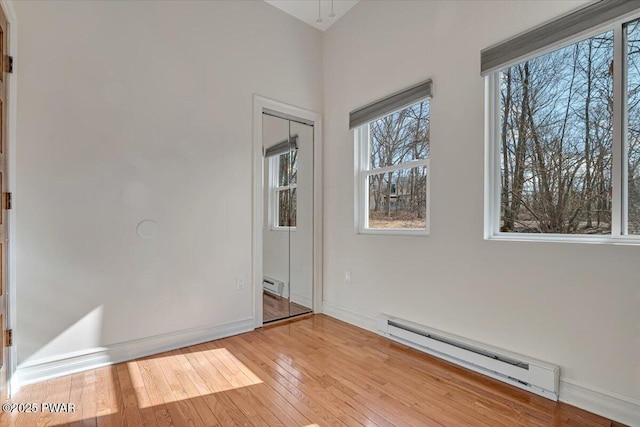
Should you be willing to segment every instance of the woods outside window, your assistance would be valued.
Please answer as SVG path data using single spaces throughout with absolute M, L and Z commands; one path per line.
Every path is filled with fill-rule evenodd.
M 271 158 L 271 205 L 273 222 L 272 229 L 289 230 L 294 231 L 296 226 L 297 212 L 297 150 L 291 150 L 287 152 Z
M 427 234 L 429 226 L 428 179 L 429 174 L 430 110 L 430 100 L 426 99 L 412 105 L 360 126 L 356 130 L 356 142 L 360 166 L 357 181 L 358 189 L 359 231 L 363 233 L 372 232 L 398 234 Z
M 485 237 L 492 238 L 546 240 L 640 242 L 640 21 L 626 17 L 582 34 L 568 42 L 557 43 L 546 48 L 540 53 L 485 73 L 487 84 L 487 170 L 488 174 Z

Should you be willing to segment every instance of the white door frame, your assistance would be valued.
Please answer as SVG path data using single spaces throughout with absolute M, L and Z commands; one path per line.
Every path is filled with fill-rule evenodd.
M 313 122 L 314 132 L 313 154 L 314 174 L 313 216 L 314 217 L 313 234 L 313 310 L 316 314 L 322 311 L 322 275 L 323 257 L 322 227 L 323 223 L 322 214 L 322 124 L 320 114 L 254 94 L 253 122 L 253 195 L 252 218 L 252 271 L 251 280 L 253 292 L 253 307 L 254 319 L 256 329 L 263 326 L 263 243 L 264 199 L 264 174 L 263 145 L 262 138 L 263 132 L 262 115 L 265 109 Z
M 13 74 L 6 74 L 7 82 L 7 115 L 7 139 L 6 144 L 8 173 L 7 190 L 15 196 L 16 184 L 17 108 L 17 70 L 19 58 L 17 56 L 17 18 L 11 1 L 5 0 L 0 1 L 8 21 L 9 41 L 9 55 L 13 56 Z M 7 259 L 8 286 L 6 288 L 8 301 L 7 306 L 7 327 L 14 330 L 13 345 L 8 348 L 7 373 L 7 396 L 11 397 L 18 390 L 12 382 L 17 366 L 17 346 L 15 337 L 16 323 L 16 261 L 15 257 L 16 251 L 16 213 L 15 209 L 16 201 L 14 196 L 13 209 L 8 211 L 8 218 L 7 225 L 9 240 Z

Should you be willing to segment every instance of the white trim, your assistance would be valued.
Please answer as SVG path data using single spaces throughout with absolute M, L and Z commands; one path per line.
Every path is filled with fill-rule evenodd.
M 625 424 L 632 426 L 640 426 L 640 401 L 629 398 L 616 393 L 603 390 L 593 386 L 583 384 L 574 380 L 567 378 L 560 378 L 560 401 L 586 410 Z
M 218 339 L 251 331 L 255 328 L 253 318 L 246 318 L 240 320 L 220 325 L 195 328 L 129 341 L 43 359 L 27 362 L 20 365 L 12 381 L 12 389 L 18 390 L 21 386 L 104 366 L 110 365 L 146 356 Z
M 252 246 L 252 266 L 253 308 L 255 327 L 262 327 L 263 323 L 262 288 L 263 272 L 264 186 L 264 168 L 262 141 L 262 114 L 264 110 L 270 110 L 305 120 L 313 124 L 314 133 L 313 156 L 314 167 L 313 192 L 313 216 L 314 220 L 313 229 L 313 309 L 316 314 L 322 312 L 323 224 L 322 159 L 323 146 L 322 141 L 322 120 L 320 114 L 315 112 L 290 105 L 254 94 L 253 101 L 253 167 Z
M 612 392 L 600 389 L 594 386 L 586 385 L 572 379 L 560 377 L 559 401 L 572 405 L 585 410 L 631 426 L 640 426 L 640 401 Z M 376 319 L 324 300 L 324 313 L 329 316 L 377 334 L 377 326 Z
M 422 237 L 426 237 L 430 236 L 430 231 L 427 229 L 403 228 L 367 228 L 359 231 L 358 230 L 358 234 L 363 235 L 375 235 L 398 236 L 407 236 Z
M 354 197 L 356 197 L 354 205 L 356 210 L 355 217 L 355 230 L 358 235 L 368 227 L 368 218 L 367 211 L 369 204 L 369 193 L 367 187 L 367 182 L 362 177 L 362 171 L 368 167 L 369 149 L 369 137 L 370 129 L 368 125 L 362 125 L 354 129 L 354 137 L 355 149 L 354 153 L 355 173 L 355 188 Z
M 428 158 L 422 159 L 413 160 L 398 164 L 389 166 L 371 169 L 367 169 L 362 171 L 363 175 L 366 177 L 373 175 L 385 173 L 392 172 L 399 170 L 410 169 L 422 166 L 428 166 L 429 162 Z
M 305 295 L 300 293 L 290 292 L 290 301 L 301 305 L 308 308 L 312 307 L 313 303 L 313 300 L 311 296 Z
M 354 233 L 359 234 L 361 228 L 359 224 L 364 224 L 365 218 L 363 214 L 364 209 L 362 205 L 365 197 L 368 197 L 366 191 L 361 185 L 360 173 L 363 168 L 361 165 L 361 160 L 367 155 L 362 152 L 364 144 L 360 141 L 364 138 L 364 129 L 360 126 L 353 129 L 354 147 L 354 167 L 353 176 L 354 190 L 353 194 L 355 199 L 354 204 L 354 214 L 353 219 L 354 223 Z M 368 201 L 365 205 L 368 205 Z
M 377 323 L 376 318 L 364 315 L 341 306 L 327 301 L 323 301 L 323 313 L 329 316 L 377 334 Z
M 485 105 L 484 154 L 484 238 L 489 239 L 494 233 L 494 220 L 496 216 L 494 212 L 496 204 L 495 201 L 495 166 L 494 157 L 495 139 L 493 130 L 495 126 L 496 120 L 494 119 L 495 111 L 494 107 L 496 104 L 494 97 L 495 89 L 496 85 L 494 81 L 497 78 L 495 74 L 490 74 L 485 80 Z
M 624 165 L 627 161 L 622 161 L 624 141 L 626 142 L 626 133 L 623 127 L 626 120 L 622 119 L 624 115 L 628 114 L 627 109 L 623 106 L 623 102 L 626 98 L 625 91 L 624 75 L 626 68 L 624 64 L 627 60 L 623 56 L 624 47 L 622 26 L 618 25 L 614 27 L 613 64 L 622 64 L 622 66 L 614 67 L 613 77 L 613 88 L 612 135 L 612 206 L 611 235 L 616 237 L 626 234 L 626 210 L 623 205 L 628 197 L 623 197 L 623 192 L 625 191 L 626 169 Z
M 629 236 L 611 237 L 607 235 L 594 236 L 588 235 L 545 234 L 541 233 L 498 233 L 486 237 L 487 240 L 507 241 L 530 242 L 570 243 L 606 244 L 617 245 L 640 245 L 640 236 Z
M 18 22 L 12 2 L 7 0 L 0 0 L 1 5 L 8 21 L 9 31 L 9 53 L 14 59 L 13 65 L 14 69 L 12 74 L 7 74 L 8 98 L 8 109 L 7 150 L 8 170 L 7 189 L 15 195 L 16 184 L 17 118 L 18 69 L 20 59 L 18 54 Z M 14 209 L 8 211 L 8 218 L 7 223 L 9 236 L 7 273 L 8 277 L 7 296 L 8 300 L 6 317 L 8 328 L 16 329 L 16 268 L 16 212 L 15 207 L 18 202 L 14 196 Z M 16 372 L 17 366 L 17 343 L 8 349 L 7 371 L 7 396 L 11 397 L 15 391 L 12 385 L 12 379 Z

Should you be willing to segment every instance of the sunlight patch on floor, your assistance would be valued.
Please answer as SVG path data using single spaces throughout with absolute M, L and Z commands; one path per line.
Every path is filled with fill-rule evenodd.
M 263 383 L 261 379 L 225 348 L 214 348 L 204 350 L 154 357 L 154 356 L 126 363 L 139 408 L 145 408 L 180 401 L 255 385 Z

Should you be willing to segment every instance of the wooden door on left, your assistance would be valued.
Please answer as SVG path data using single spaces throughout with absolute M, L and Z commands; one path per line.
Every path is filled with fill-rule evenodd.
M 0 329 L 2 333 L 0 340 L 0 396 L 3 402 L 6 398 L 8 365 L 7 348 L 11 335 L 7 328 L 7 307 L 8 303 L 7 292 L 8 285 L 7 262 L 8 233 L 7 220 L 7 211 L 10 207 L 10 196 L 7 192 L 7 116 L 7 73 L 10 69 L 11 65 L 8 53 L 8 24 L 5 13 L 0 6 L 0 197 L 1 208 L 0 213 Z

